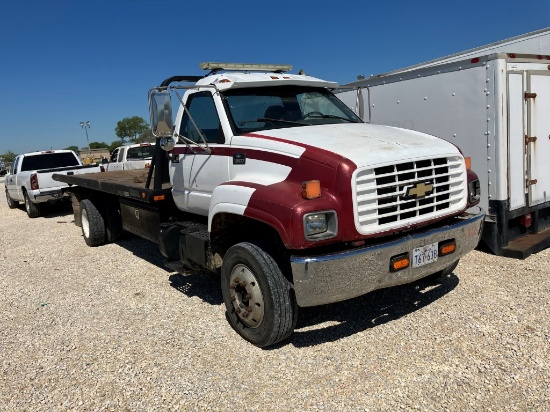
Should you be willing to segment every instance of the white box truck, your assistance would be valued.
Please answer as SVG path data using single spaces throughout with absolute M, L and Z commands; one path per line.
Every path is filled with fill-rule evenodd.
M 546 29 L 425 63 L 343 85 L 338 96 L 367 122 L 410 129 L 438 136 L 457 145 L 466 157 L 472 157 L 472 167 L 479 175 L 482 195 L 481 206 L 487 213 L 482 239 L 495 254 L 518 258 L 524 258 L 550 245 L 550 30 Z M 530 50 L 536 54 L 524 54 Z

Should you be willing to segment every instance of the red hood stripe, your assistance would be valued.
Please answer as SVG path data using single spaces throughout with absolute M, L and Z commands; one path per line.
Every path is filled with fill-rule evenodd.
M 339 165 L 344 164 L 351 170 L 355 170 L 357 167 L 353 161 L 345 157 L 331 151 L 307 144 L 290 140 L 254 133 L 244 134 L 245 136 L 280 142 L 301 147 L 306 149 L 306 151 L 302 156 L 331 166 L 336 169 Z

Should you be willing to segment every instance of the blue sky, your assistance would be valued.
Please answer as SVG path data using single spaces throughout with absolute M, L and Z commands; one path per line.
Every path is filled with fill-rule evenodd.
M 86 135 L 79 122 L 90 120 L 89 141 L 117 141 L 114 130 L 118 121 L 125 117 L 140 116 L 148 121 L 147 95 L 148 89 L 175 74 L 200 75 L 199 62 L 219 61 L 293 64 L 293 73 L 301 69 L 314 76 L 343 83 L 354 81 L 358 74 L 377 74 L 468 49 L 550 26 L 550 0 L 464 0 L 459 2 L 427 1 L 272 1 L 118 0 L 29 1 L 22 0 L 2 3 L 0 17 L 0 153 L 63 148 L 72 145 L 86 147 Z

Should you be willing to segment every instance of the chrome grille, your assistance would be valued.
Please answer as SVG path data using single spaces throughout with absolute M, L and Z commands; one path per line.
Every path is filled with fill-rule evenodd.
M 465 168 L 461 156 L 429 159 L 421 159 L 403 163 L 378 167 L 359 171 L 356 176 L 356 203 L 355 207 L 356 219 L 360 233 L 366 234 L 382 230 L 387 230 L 417 223 L 448 214 L 465 206 L 467 185 Z M 408 189 L 414 189 L 417 185 L 422 187 L 422 182 L 427 187 L 432 187 L 431 193 L 427 190 L 425 195 L 418 198 L 405 196 Z

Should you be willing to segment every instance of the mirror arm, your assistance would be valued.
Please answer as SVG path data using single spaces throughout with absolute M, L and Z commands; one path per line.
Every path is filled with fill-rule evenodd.
M 193 153 L 197 153 L 196 152 L 191 145 L 192 144 L 197 146 L 208 153 L 211 154 L 211 150 L 208 145 L 204 146 L 203 146 L 196 142 L 184 136 L 174 132 L 174 136 L 183 141 L 190 149 Z

